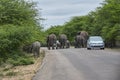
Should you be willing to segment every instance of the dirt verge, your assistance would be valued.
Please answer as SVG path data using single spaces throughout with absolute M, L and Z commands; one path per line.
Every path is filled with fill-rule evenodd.
M 20 66 L 12 67 L 7 70 L 8 69 L 5 70 L 4 68 L 0 68 L 0 80 L 31 80 L 32 78 L 38 70 L 39 69 L 45 55 L 45 50 L 41 50 L 41 56 L 39 58 L 35 59 L 35 63 L 30 65 Z

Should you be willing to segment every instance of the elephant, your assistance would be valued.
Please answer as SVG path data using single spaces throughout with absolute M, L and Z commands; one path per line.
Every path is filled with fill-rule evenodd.
M 68 39 L 66 42 L 66 48 L 70 48 L 70 41 Z
M 50 34 L 47 38 L 47 46 L 50 51 L 50 47 L 52 47 L 52 49 L 56 49 L 54 48 L 56 45 L 56 41 L 57 39 L 55 34 Z
M 39 41 L 36 41 L 31 44 L 28 44 L 24 46 L 23 47 L 23 51 L 25 51 L 27 53 L 33 53 L 34 57 L 39 57 L 41 44 L 40 43 Z
M 85 39 L 82 35 L 76 35 L 75 40 L 75 48 L 79 48 L 84 47 L 84 43 Z
M 64 34 L 62 34 L 59 36 L 60 48 L 65 48 L 67 39 L 67 36 Z
M 82 41 L 83 39 L 82 43 L 82 47 L 86 47 L 87 45 L 87 41 L 89 37 L 87 32 L 85 31 L 81 31 L 77 32 L 77 35 L 81 35 Z M 77 42 L 75 42 L 75 45 L 77 45 Z
M 86 31 L 82 31 L 81 30 L 80 35 L 83 36 L 85 41 L 84 42 L 84 47 L 88 46 L 87 45 L 87 41 L 89 37 L 88 33 Z
M 39 41 L 34 41 L 36 42 L 32 43 L 31 49 L 34 56 L 35 57 L 39 57 L 40 53 L 40 49 L 41 45 Z

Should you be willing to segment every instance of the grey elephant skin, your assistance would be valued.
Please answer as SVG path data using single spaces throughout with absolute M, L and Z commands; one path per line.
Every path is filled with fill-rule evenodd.
M 39 57 L 40 53 L 40 49 L 41 45 L 40 42 L 37 41 L 32 44 L 32 49 L 31 47 L 32 50 L 33 55 L 34 53 L 34 57 Z
M 84 40 L 85 40 L 83 36 L 79 35 L 78 34 L 75 38 L 75 48 L 80 48 L 84 46 Z
M 85 31 L 79 31 L 75 37 L 75 48 L 86 47 L 88 38 L 88 33 Z
M 88 46 L 87 45 L 87 41 L 89 37 L 88 32 L 84 31 L 81 31 L 80 35 L 84 37 L 84 47 Z
M 50 51 L 51 47 L 53 48 L 51 49 L 55 49 L 56 43 L 56 41 L 57 39 L 55 34 L 50 34 L 47 38 L 47 46 Z
M 68 39 L 66 42 L 66 48 L 70 48 L 70 41 Z
M 31 44 L 28 44 L 24 46 L 23 47 L 23 51 L 27 52 L 28 53 L 33 53 L 34 57 L 39 57 L 41 44 L 39 41 L 36 41 Z
M 61 45 L 60 44 L 60 48 L 65 48 L 66 47 L 67 37 L 65 34 L 61 34 L 59 37 L 59 41 Z

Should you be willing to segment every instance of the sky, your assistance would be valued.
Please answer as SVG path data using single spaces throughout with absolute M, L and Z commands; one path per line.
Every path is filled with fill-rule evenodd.
M 76 16 L 80 16 L 87 15 L 89 12 L 94 11 L 95 11 L 96 8 L 102 5 L 99 3 L 101 3 L 105 0 L 32 0 L 36 2 L 37 2 L 37 7 L 40 11 L 40 13 L 41 17 L 45 19 L 44 21 L 41 21 L 41 23 L 45 30 L 46 29 L 47 29 L 51 27 L 52 26 L 59 25 L 63 25 L 64 23 L 69 21 L 72 17 Z

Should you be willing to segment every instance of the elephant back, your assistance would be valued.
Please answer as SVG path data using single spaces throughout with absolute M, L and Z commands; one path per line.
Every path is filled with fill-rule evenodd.
M 36 46 L 41 46 L 40 42 L 37 41 L 33 43 L 33 46 L 38 47 Z
M 49 45 L 54 45 L 52 44 L 56 43 L 56 41 L 57 39 L 55 34 L 50 34 L 48 37 L 47 42 Z
M 76 42 L 82 42 L 86 39 L 81 35 L 77 35 L 75 39 Z
M 38 47 L 39 49 L 41 45 L 40 42 L 37 41 L 33 43 L 32 46 L 33 50 L 37 49 Z
M 65 48 L 66 46 L 67 36 L 65 34 L 61 34 L 59 37 L 59 41 L 61 46 L 59 47 L 61 48 Z
M 49 36 L 49 40 L 52 40 L 50 39 L 55 40 L 56 40 L 56 35 L 54 34 L 50 34 Z
M 81 30 L 80 35 L 84 37 L 86 41 L 88 38 L 88 33 L 86 31 L 82 31 Z
M 61 34 L 59 38 L 60 42 L 63 41 L 61 42 L 67 41 L 67 36 L 65 34 Z

